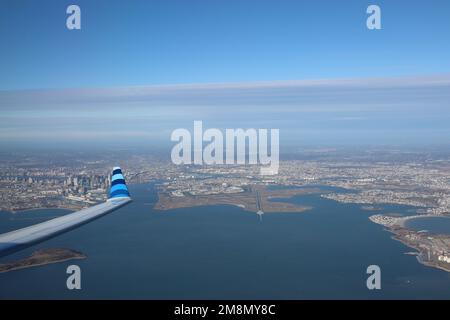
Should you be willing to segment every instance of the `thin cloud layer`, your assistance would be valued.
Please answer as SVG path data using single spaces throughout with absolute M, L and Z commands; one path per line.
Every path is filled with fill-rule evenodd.
M 191 127 L 194 120 L 203 120 L 206 126 L 224 128 L 281 128 L 282 139 L 291 141 L 330 142 L 386 143 L 399 140 L 404 141 L 443 142 L 448 135 L 450 116 L 450 74 L 411 77 L 282 81 L 251 83 L 169 85 L 130 87 L 46 90 L 0 91 L 0 109 L 2 113 L 0 133 L 0 141 L 66 140 L 89 139 L 93 142 L 121 137 L 125 140 L 130 139 L 154 139 L 169 142 L 170 131 L 180 127 Z

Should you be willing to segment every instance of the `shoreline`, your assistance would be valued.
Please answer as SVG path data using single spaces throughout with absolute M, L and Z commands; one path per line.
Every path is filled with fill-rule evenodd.
M 74 207 L 70 207 L 66 206 L 68 207 L 42 207 L 26 209 L 14 210 L 4 210 L 0 211 L 1 212 L 11 214 L 18 214 L 35 211 L 42 210 L 67 210 L 71 212 L 74 212 L 82 209 L 78 209 Z
M 181 197 L 175 197 L 167 189 L 163 188 L 157 189 L 158 199 L 154 206 L 155 210 L 164 211 L 174 209 L 195 207 L 217 205 L 229 205 L 243 209 L 245 211 L 256 213 L 260 211 L 267 213 L 301 213 L 310 210 L 311 206 L 303 205 L 287 201 L 293 197 L 314 194 L 319 194 L 324 191 L 317 188 L 303 188 L 271 190 L 266 186 L 256 185 L 252 185 L 246 191 L 235 193 L 221 193 L 194 195 L 190 194 L 186 194 Z
M 18 260 L 4 263 L 0 264 L 0 273 L 5 273 L 39 266 L 43 266 L 51 264 L 65 262 L 65 261 L 74 260 L 86 259 L 88 257 L 86 255 L 78 251 L 70 249 L 58 248 L 54 248 L 50 249 L 43 249 L 35 251 L 29 256 L 25 258 Z
M 43 266 L 56 263 L 59 263 L 72 260 L 80 260 L 88 258 L 86 257 L 70 257 L 68 258 L 64 258 L 51 261 L 47 262 L 42 262 L 35 264 L 31 265 L 27 265 L 15 267 L 8 270 L 0 270 L 0 274 L 21 270 L 29 268 Z M 0 266 L 1 268 L 1 264 Z
M 425 214 L 423 215 L 417 215 L 402 217 L 401 220 L 398 225 L 399 226 L 403 228 L 409 229 L 406 225 L 406 223 L 409 221 L 417 219 L 430 218 L 445 218 L 450 219 L 450 215 L 446 214 Z
M 408 216 L 404 216 L 398 217 L 387 214 L 380 214 L 369 216 L 369 220 L 384 227 L 384 230 L 389 232 L 392 234 L 391 239 L 398 241 L 407 247 L 415 250 L 417 261 L 424 266 L 436 268 L 446 272 L 450 272 L 450 264 L 441 261 L 441 256 L 448 256 L 450 248 L 450 233 L 435 233 L 428 231 L 411 229 L 407 226 L 408 222 L 416 219 L 433 218 L 450 218 L 450 214 L 431 214 L 419 214 Z
M 392 234 L 391 239 L 395 240 L 401 243 L 407 247 L 415 250 L 414 254 L 410 252 L 404 254 L 415 255 L 418 262 L 423 265 L 429 267 L 435 268 L 450 273 L 450 264 L 446 268 L 432 261 L 427 261 L 422 258 L 428 253 L 424 248 L 420 246 L 416 246 L 410 243 L 403 238 L 401 233 L 397 232 L 394 228 L 386 227 L 386 231 L 390 232 Z M 404 230 L 415 233 L 419 231 L 417 231 L 404 228 Z

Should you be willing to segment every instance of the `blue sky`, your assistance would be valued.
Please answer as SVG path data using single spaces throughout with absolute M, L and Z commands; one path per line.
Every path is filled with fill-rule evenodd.
M 0 2 L 0 145 L 71 143 L 92 144 L 111 142 L 125 145 L 154 141 L 169 144 L 170 131 L 180 127 L 190 128 L 195 120 L 203 120 L 205 127 L 232 128 L 279 128 L 281 143 L 318 144 L 447 144 L 450 130 L 450 0 L 338 1 L 201 0 L 121 1 L 116 0 L 36 1 L 13 0 Z M 366 28 L 366 9 L 369 4 L 378 4 L 382 11 L 382 30 L 372 31 Z M 78 3 L 82 12 L 82 29 L 71 31 L 66 28 L 66 7 Z
M 446 0 L 397 0 L 393 1 L 331 0 L 306 1 L 246 0 L 177 0 L 143 1 L 98 0 L 92 1 L 57 1 L 9 0 L 0 2 L 0 71 L 0 90 L 39 88 L 97 87 L 189 83 L 233 82 L 412 75 L 450 72 L 450 2 Z M 382 8 L 382 30 L 372 32 L 366 28 L 366 7 L 374 2 Z M 77 3 L 82 10 L 82 30 L 68 31 L 65 25 L 67 5 Z

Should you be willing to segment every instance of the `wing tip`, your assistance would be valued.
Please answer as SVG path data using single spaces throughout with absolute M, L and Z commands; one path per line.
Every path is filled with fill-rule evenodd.
M 122 170 L 119 166 L 115 166 L 112 171 L 111 178 L 111 185 L 109 195 L 109 199 L 124 198 L 130 198 L 130 195 L 123 175 Z

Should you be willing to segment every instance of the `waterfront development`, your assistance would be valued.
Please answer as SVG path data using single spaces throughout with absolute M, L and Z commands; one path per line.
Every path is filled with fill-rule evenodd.
M 450 272 L 450 230 L 446 233 L 441 233 L 431 232 L 427 230 L 415 230 L 407 228 L 407 223 L 410 221 L 420 219 L 446 219 L 450 220 L 450 217 L 446 217 L 442 215 L 424 214 L 426 215 L 417 215 L 401 217 L 397 217 L 386 215 L 374 215 L 370 217 L 370 220 L 381 225 L 385 226 L 388 230 L 394 234 L 394 239 L 400 241 L 406 245 L 417 250 L 418 252 L 418 261 L 428 266 L 439 268 L 448 272 Z

